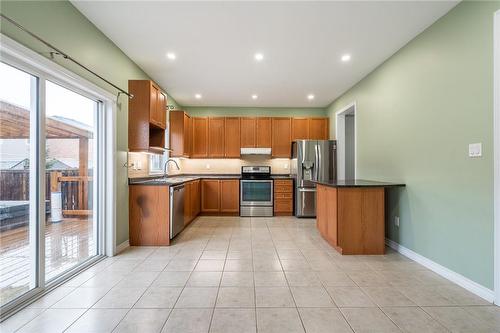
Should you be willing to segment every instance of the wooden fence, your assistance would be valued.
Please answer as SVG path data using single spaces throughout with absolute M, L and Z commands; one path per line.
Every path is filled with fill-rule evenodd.
M 29 201 L 29 170 L 0 170 L 0 201 L 11 201 L 15 200 L 24 201 Z M 81 182 L 77 181 L 66 181 L 61 183 L 62 201 L 62 210 L 69 210 L 92 209 L 92 181 L 89 181 L 88 188 L 88 194 L 87 198 L 90 198 L 85 206 L 87 207 L 80 207 L 79 201 L 80 186 Z M 68 177 L 75 176 L 79 176 L 79 170 L 52 170 L 46 172 L 45 175 L 46 191 L 45 189 L 46 200 L 50 200 L 51 186 L 51 180 L 50 173 L 56 171 L 62 173 L 62 176 Z

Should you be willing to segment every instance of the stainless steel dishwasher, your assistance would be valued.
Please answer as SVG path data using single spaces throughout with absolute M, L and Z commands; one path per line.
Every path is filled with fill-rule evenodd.
M 172 239 L 179 233 L 184 229 L 184 184 L 170 186 L 170 239 Z

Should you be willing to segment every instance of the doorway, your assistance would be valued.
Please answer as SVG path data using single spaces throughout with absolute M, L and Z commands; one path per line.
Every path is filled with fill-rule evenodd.
M 356 179 L 356 103 L 351 103 L 336 113 L 336 126 L 337 148 L 337 179 L 342 180 Z
M 495 298 L 494 302 L 496 305 L 500 305 L 500 11 L 496 11 L 494 17 L 494 91 L 493 96 L 494 94 L 494 288 Z

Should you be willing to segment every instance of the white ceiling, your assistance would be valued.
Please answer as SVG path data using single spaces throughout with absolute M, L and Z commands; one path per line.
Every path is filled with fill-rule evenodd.
M 400 48 L 452 8 L 457 2 L 416 1 L 394 2 L 229 2 L 101 1 L 72 1 L 76 7 L 148 74 L 183 106 L 215 106 L 324 107 L 379 65 Z M 339 58 L 346 53 L 353 55 L 350 63 L 343 63 Z M 253 57 L 256 52 L 264 53 L 264 60 L 258 64 Z M 175 61 L 167 60 L 166 52 L 175 52 Z M 306 96 L 312 93 L 316 98 L 309 102 Z M 257 101 L 251 98 L 252 93 L 258 95 Z M 193 96 L 198 93 L 203 97 L 198 100 Z

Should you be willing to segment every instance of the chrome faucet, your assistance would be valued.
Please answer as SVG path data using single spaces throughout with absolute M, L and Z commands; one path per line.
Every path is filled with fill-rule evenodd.
M 177 170 L 180 170 L 180 168 L 178 164 L 175 160 L 169 158 L 165 163 L 164 166 L 164 176 L 167 176 L 168 175 L 167 170 L 168 164 L 169 162 L 173 162 L 175 165 Z

